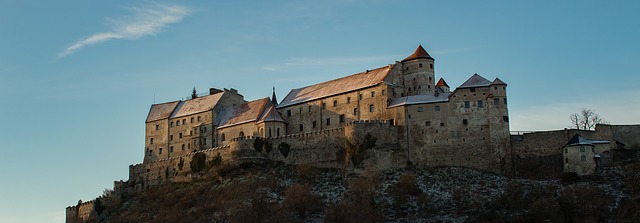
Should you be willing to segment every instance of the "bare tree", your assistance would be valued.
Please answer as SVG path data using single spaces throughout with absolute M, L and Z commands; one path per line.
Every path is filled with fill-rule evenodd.
M 571 127 L 575 127 L 576 129 L 585 130 L 594 130 L 596 125 L 599 124 L 608 124 L 608 122 L 606 121 L 592 110 L 586 108 L 582 108 L 580 112 L 581 113 L 575 113 L 569 116 L 572 123 Z

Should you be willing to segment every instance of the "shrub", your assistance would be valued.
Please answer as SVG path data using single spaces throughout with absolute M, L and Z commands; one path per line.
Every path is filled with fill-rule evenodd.
M 267 140 L 265 140 L 264 148 L 266 153 L 270 153 L 273 149 L 273 144 L 271 143 Z
M 312 193 L 311 188 L 308 184 L 295 184 L 286 190 L 285 193 L 284 204 L 287 209 L 296 213 L 297 213 L 300 218 L 304 218 L 304 217 L 308 212 L 312 212 L 320 210 L 321 206 L 321 200 L 319 196 Z
M 260 138 L 256 138 L 253 143 L 253 146 L 256 152 L 261 153 L 264 145 L 264 141 Z
M 285 158 L 287 157 L 290 151 L 290 147 L 288 143 L 283 142 L 279 144 L 278 149 Z
M 180 157 L 180 160 L 178 164 L 178 169 L 181 170 L 183 169 L 184 165 L 184 161 L 182 157 Z
M 220 153 L 217 153 L 216 156 L 214 156 L 212 160 L 207 163 L 207 170 L 211 169 L 211 168 L 220 166 L 221 165 L 223 161 L 221 156 Z
M 317 170 L 310 165 L 308 164 L 301 164 L 297 166 L 296 171 L 296 176 L 301 180 L 305 182 L 309 183 L 313 182 L 316 177 L 317 173 Z
M 190 163 L 191 172 L 194 173 L 200 172 L 204 170 L 206 163 L 206 155 L 203 153 L 196 153 L 192 158 L 191 162 Z
M 377 139 L 371 135 L 372 134 L 367 133 L 364 138 L 362 143 L 358 144 L 352 144 L 348 139 L 346 142 L 346 147 L 347 153 L 350 157 L 351 162 L 352 161 L 355 166 L 359 166 L 366 158 L 366 151 L 375 147 Z
M 580 176 L 575 172 L 566 172 L 568 173 L 563 173 L 561 177 L 561 180 L 563 183 L 570 184 L 577 182 L 580 180 Z
M 406 173 L 401 175 L 398 181 L 395 186 L 396 187 L 391 188 L 391 193 L 394 199 L 397 203 L 397 205 L 405 205 L 408 196 L 416 196 L 421 195 L 422 191 L 417 184 L 416 175 L 410 173 Z M 398 207 L 400 206 L 395 206 Z

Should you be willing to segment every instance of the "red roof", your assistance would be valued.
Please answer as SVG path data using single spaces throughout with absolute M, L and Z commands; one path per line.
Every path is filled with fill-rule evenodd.
M 403 62 L 416 59 L 424 58 L 431 59 L 435 59 L 431 57 L 421 45 L 420 44 L 413 54 L 401 61 Z
M 440 78 L 436 85 L 437 87 L 441 87 L 444 86 L 449 87 L 449 86 L 445 81 L 443 78 Z

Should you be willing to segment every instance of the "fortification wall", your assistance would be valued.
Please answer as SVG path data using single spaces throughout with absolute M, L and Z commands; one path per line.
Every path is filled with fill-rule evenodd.
M 604 139 L 612 141 L 616 140 L 624 144 L 626 149 L 631 149 L 640 150 L 640 125 L 612 125 L 598 124 L 596 127 L 597 135 L 600 139 Z M 611 144 L 615 147 L 615 142 Z
M 272 160 L 281 161 L 288 164 L 307 164 L 322 167 L 328 167 L 335 168 L 341 166 L 340 158 L 341 152 L 344 148 L 344 128 L 334 128 L 325 130 L 289 135 L 278 137 L 267 138 L 266 141 L 272 144 L 273 149 L 270 153 L 262 152 L 266 157 Z M 279 146 L 284 143 L 289 144 L 290 150 L 286 157 L 278 150 Z
M 85 202 L 79 203 L 75 206 L 70 206 L 66 208 L 66 222 L 69 223 L 83 222 L 86 221 L 91 218 L 95 218 L 97 217 L 94 210 L 94 200 L 93 200 Z

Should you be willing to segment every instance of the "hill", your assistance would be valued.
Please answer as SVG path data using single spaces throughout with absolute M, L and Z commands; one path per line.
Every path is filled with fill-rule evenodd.
M 599 175 L 580 178 L 576 175 L 566 174 L 562 179 L 548 180 L 512 179 L 486 172 L 457 167 L 423 168 L 406 168 L 379 172 L 353 171 L 337 169 L 322 169 L 304 165 L 293 166 L 269 161 L 260 163 L 245 163 L 240 166 L 223 166 L 212 168 L 195 181 L 186 183 L 174 183 L 153 187 L 136 195 L 116 199 L 112 196 L 103 196 L 97 217 L 89 221 L 118 222 L 543 222 L 640 222 L 640 173 L 640 162 L 608 168 Z

